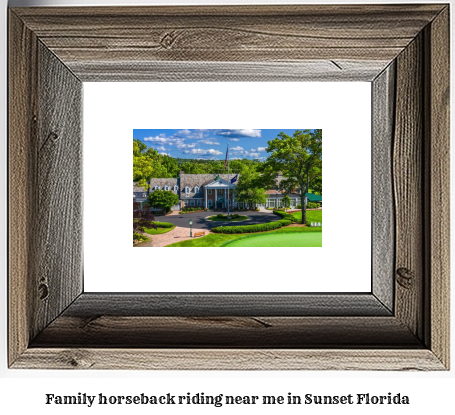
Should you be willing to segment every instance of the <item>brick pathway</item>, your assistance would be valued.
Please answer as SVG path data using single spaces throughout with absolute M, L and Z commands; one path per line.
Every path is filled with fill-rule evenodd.
M 137 244 L 135 247 L 163 247 L 169 245 L 173 243 L 190 239 L 190 232 L 188 228 L 176 227 L 172 231 L 159 235 L 149 235 L 150 241 Z M 210 232 L 206 229 L 198 229 L 193 228 L 193 235 L 197 232 L 204 232 L 207 236 Z

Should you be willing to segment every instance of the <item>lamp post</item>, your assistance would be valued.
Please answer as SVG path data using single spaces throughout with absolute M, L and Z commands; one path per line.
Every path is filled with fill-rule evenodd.
M 192 227 L 193 221 L 191 220 L 189 220 L 190 230 L 190 239 L 192 236 Z

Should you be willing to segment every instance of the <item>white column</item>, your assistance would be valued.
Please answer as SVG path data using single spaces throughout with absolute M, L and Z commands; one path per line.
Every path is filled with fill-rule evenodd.
M 205 188 L 205 209 L 209 208 L 208 207 L 207 195 L 208 195 L 206 186 Z
M 225 187 L 224 192 L 224 207 L 227 208 L 227 203 L 228 203 L 226 198 L 227 192 Z

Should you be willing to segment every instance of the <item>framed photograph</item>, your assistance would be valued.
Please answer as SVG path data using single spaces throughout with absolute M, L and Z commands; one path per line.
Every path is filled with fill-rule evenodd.
M 11 8 L 9 12 L 9 300 L 9 368 L 88 369 L 395 370 L 449 370 L 449 342 L 449 4 L 353 5 Z M 372 288 L 345 291 L 326 281 L 326 290 L 285 289 L 278 284 L 271 289 L 260 289 L 262 271 L 241 268 L 239 274 L 257 282 L 245 289 L 181 290 L 152 289 L 139 293 L 132 290 L 117 292 L 86 290 L 85 278 L 90 262 L 99 263 L 95 272 L 128 282 L 132 278 L 127 270 L 106 271 L 106 259 L 96 257 L 97 246 L 87 241 L 87 221 L 84 205 L 87 179 L 93 181 L 111 196 L 109 176 L 87 177 L 83 162 L 94 154 L 83 145 L 89 138 L 83 120 L 86 116 L 84 84 L 97 83 L 123 84 L 154 83 L 160 88 L 179 88 L 200 83 L 217 87 L 225 83 L 282 84 L 313 82 L 369 83 L 371 94 L 371 121 L 370 160 L 358 176 L 371 177 L 370 188 L 371 237 L 358 237 L 357 244 L 369 248 L 367 265 L 356 244 L 339 244 L 340 257 L 350 258 L 344 262 L 329 254 L 320 260 L 335 264 L 332 271 L 313 271 L 321 281 L 362 273 Z M 343 198 L 334 198 L 327 180 L 324 207 L 357 206 L 349 176 Z M 169 266 L 169 275 L 155 274 L 155 278 L 169 278 L 185 269 L 181 251 L 190 256 L 193 249 L 166 250 L 177 256 Z M 175 125 L 171 127 L 152 121 L 145 127 L 136 125 L 132 128 L 262 128 L 249 125 Z M 296 276 L 305 271 L 305 261 L 294 253 L 289 259 Z M 109 226 L 102 213 L 110 207 L 103 203 L 90 230 Z M 204 184 L 216 190 L 229 185 L 226 178 L 216 177 Z M 230 198 L 222 194 L 211 202 L 223 206 Z M 187 186 L 197 208 L 196 184 Z M 346 233 L 356 232 L 355 224 L 344 223 Z M 173 105 L 164 105 L 164 113 L 176 114 Z M 157 102 L 165 95 L 156 93 L 150 100 Z M 111 125 L 122 122 L 112 112 Z M 286 128 L 300 127 L 300 118 Z

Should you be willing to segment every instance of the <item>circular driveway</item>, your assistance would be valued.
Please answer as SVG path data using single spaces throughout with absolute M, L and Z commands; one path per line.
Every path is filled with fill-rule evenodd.
M 251 225 L 267 223 L 271 221 L 280 219 L 280 217 L 276 215 L 271 211 L 264 212 L 250 211 L 237 211 L 231 212 L 247 216 L 249 217 L 249 220 L 237 221 L 239 222 L 231 221 L 211 221 L 205 218 L 219 214 L 217 213 L 227 214 L 227 212 L 201 211 L 203 212 L 196 212 L 184 214 L 174 214 L 163 216 L 156 216 L 157 221 L 172 223 L 178 227 L 190 228 L 189 224 L 189 220 L 193 220 L 193 228 L 210 230 L 214 227 L 232 225 Z

